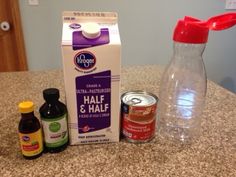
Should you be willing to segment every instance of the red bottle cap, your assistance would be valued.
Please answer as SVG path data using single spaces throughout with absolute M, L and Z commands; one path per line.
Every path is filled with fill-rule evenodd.
M 191 17 L 186 16 L 183 20 L 179 20 L 176 26 L 174 31 L 173 40 L 177 42 L 190 43 L 197 44 L 206 43 L 208 39 L 208 34 L 210 29 L 216 31 L 228 29 L 236 24 L 236 13 L 232 12 L 231 13 L 227 13 L 216 16 L 214 16 L 205 21 L 202 21 L 198 19 Z
M 208 39 L 209 28 L 199 25 L 199 21 L 198 20 L 191 17 L 187 17 L 183 20 L 179 20 L 176 26 L 174 31 L 173 40 L 177 42 L 190 43 L 198 44 L 202 43 L 206 43 Z

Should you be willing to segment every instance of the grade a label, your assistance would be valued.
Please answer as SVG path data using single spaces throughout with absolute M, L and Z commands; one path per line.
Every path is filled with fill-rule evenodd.
M 76 81 L 76 91 L 77 105 L 78 127 L 78 133 L 84 133 L 91 132 L 99 130 L 110 127 L 111 122 L 110 118 L 111 110 L 111 70 L 102 72 L 83 76 L 78 76 L 75 81 Z

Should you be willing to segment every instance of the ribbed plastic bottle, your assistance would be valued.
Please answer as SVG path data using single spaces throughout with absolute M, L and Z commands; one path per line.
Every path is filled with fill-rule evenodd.
M 196 19 L 187 18 L 179 21 L 175 29 L 173 37 L 174 43 L 174 52 L 171 60 L 164 72 L 161 81 L 159 97 L 158 119 L 157 123 L 159 134 L 162 137 L 186 143 L 190 143 L 199 135 L 201 118 L 201 114 L 204 108 L 207 84 L 206 74 L 202 55 L 207 41 L 209 29 L 195 24 Z

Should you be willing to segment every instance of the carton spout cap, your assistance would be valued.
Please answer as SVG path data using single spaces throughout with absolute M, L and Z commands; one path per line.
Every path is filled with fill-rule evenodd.
M 82 25 L 82 32 L 83 36 L 89 39 L 94 39 L 99 37 L 101 33 L 99 25 L 97 23 L 89 22 L 90 23 L 86 23 Z

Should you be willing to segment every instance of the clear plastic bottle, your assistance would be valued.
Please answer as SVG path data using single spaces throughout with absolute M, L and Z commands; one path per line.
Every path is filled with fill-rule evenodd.
M 162 137 L 183 142 L 185 143 L 192 142 L 193 139 L 199 135 L 201 118 L 201 114 L 204 108 L 207 83 L 206 73 L 202 56 L 207 41 L 208 29 L 191 29 L 196 27 L 192 24 L 186 25 L 184 21 L 180 21 L 175 29 L 174 38 L 174 52 L 171 60 L 164 72 L 161 81 L 159 96 L 158 121 L 157 123 L 159 134 Z
M 207 84 L 205 69 L 202 57 L 203 52 L 208 39 L 209 30 L 214 30 L 216 31 L 228 29 L 236 24 L 236 13 L 231 12 L 212 17 L 207 20 L 201 20 L 187 16 L 183 19 L 179 20 L 175 28 L 173 37 L 174 43 L 174 53 L 171 61 L 163 74 L 161 82 L 159 98 L 158 121 L 157 121 L 159 133 L 162 137 L 166 137 L 183 142 L 191 142 L 200 134 L 201 115 L 204 108 L 205 99 Z
M 206 80 L 206 76 L 204 64 L 202 58 L 202 53 L 205 47 L 205 44 L 187 44 L 175 42 L 174 45 L 174 55 L 162 78 L 161 83 L 159 98 L 159 120 L 158 125 L 160 134 L 163 136 L 173 138 L 184 142 L 190 140 L 194 137 L 199 133 L 200 125 L 200 120 L 202 111 L 204 107 L 206 88 L 207 83 Z

